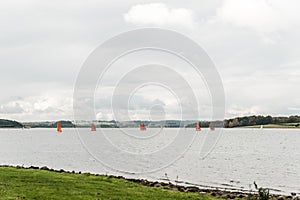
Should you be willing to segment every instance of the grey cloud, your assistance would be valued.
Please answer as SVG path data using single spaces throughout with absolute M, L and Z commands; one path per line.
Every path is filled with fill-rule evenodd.
M 73 89 L 80 67 L 92 50 L 98 45 L 107 39 L 121 32 L 140 27 L 125 21 L 124 16 L 133 7 L 139 4 L 149 4 L 149 1 L 88 1 L 74 1 L 70 2 L 52 1 L 14 1 L 2 1 L 0 9 L 1 14 L 0 57 L 0 75 L 1 85 L 0 110 L 3 117 L 25 120 L 46 119 L 55 119 L 61 116 L 68 118 L 72 116 L 72 104 L 59 100 L 55 106 L 49 104 L 47 108 L 42 110 L 34 109 L 32 105 L 42 98 L 45 92 L 53 94 Z M 280 115 L 299 114 L 299 110 L 292 108 L 300 108 L 299 101 L 300 97 L 297 88 L 300 83 L 299 71 L 300 43 L 299 36 L 300 32 L 299 19 L 292 19 L 285 15 L 290 8 L 292 14 L 299 5 L 297 1 L 283 2 L 286 8 L 278 7 L 280 13 L 284 13 L 278 23 L 264 22 L 269 30 L 265 31 L 263 26 L 257 27 L 257 23 L 248 19 L 238 18 L 237 13 L 233 13 L 233 18 L 225 18 L 224 12 L 220 14 L 220 9 L 231 9 L 223 6 L 230 1 L 184 1 L 160 1 L 170 8 L 184 8 L 193 12 L 195 26 L 193 30 L 181 27 L 171 27 L 175 30 L 186 35 L 195 40 L 205 48 L 208 54 L 214 61 L 223 80 L 227 102 L 227 116 L 232 116 L 248 114 L 267 114 Z M 165 102 L 156 102 L 146 96 L 141 96 L 136 100 L 138 108 L 143 109 L 156 103 L 166 107 Z M 104 110 L 110 107 L 109 94 L 102 94 L 105 95 L 96 101 L 96 109 Z M 202 110 L 209 113 L 210 105 L 202 101 Z M 140 80 L 136 77 L 128 82 L 128 84 L 135 84 Z M 65 94 L 61 98 L 71 99 L 73 94 Z M 115 77 L 113 73 L 108 79 L 109 85 Z M 174 82 L 174 86 L 180 88 L 180 83 Z M 162 28 L 171 28 L 162 24 Z M 120 109 L 126 108 L 120 104 Z M 85 109 L 84 102 L 81 106 Z M 189 108 L 193 110 L 193 105 Z
M 24 112 L 23 108 L 18 104 L 20 103 L 13 103 L 9 104 L 0 106 L 0 113 L 2 114 L 6 113 L 4 114 L 11 114 L 22 113 Z

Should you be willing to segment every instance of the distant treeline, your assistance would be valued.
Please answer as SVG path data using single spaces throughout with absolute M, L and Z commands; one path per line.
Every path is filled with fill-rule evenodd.
M 26 122 L 22 124 L 22 123 L 16 121 L 4 119 L 0 119 L 0 128 L 54 128 L 57 126 L 57 122 Z M 60 121 L 62 127 L 75 127 L 75 125 L 70 121 Z
M 0 128 L 22 128 L 23 126 L 22 124 L 16 121 L 8 120 L 4 119 L 0 119 Z
M 231 119 L 224 120 L 224 126 L 225 128 L 229 128 L 245 126 L 265 125 L 268 124 L 279 124 L 294 123 L 298 123 L 294 125 L 297 126 L 299 126 L 300 120 L 300 116 L 296 116 L 285 117 L 281 117 L 263 116 L 254 116 L 238 117 Z
M 223 121 L 212 121 L 213 125 L 216 127 L 232 128 L 236 127 L 251 126 L 264 125 L 269 124 L 290 125 L 296 127 L 300 127 L 300 116 L 296 116 L 284 117 L 260 116 L 254 116 L 238 117 L 231 119 L 227 119 Z M 0 128 L 53 128 L 57 127 L 57 122 L 26 122 L 22 124 L 20 122 L 4 119 L 0 119 Z M 196 128 L 196 122 L 188 123 L 191 121 L 169 120 L 165 121 L 152 122 L 148 121 L 144 122 L 146 126 L 155 128 L 159 127 L 176 128 L 181 127 L 192 128 Z M 105 128 L 132 127 L 139 127 L 140 121 L 121 122 L 111 121 L 98 121 L 93 123 L 98 127 Z M 92 122 L 83 122 L 75 124 L 70 121 L 65 121 L 61 120 L 61 125 L 63 128 L 86 127 L 90 127 Z M 210 121 L 200 121 L 200 126 L 204 128 L 209 127 Z M 181 122 L 185 122 L 182 125 Z
M 22 124 L 26 127 L 35 128 L 56 128 L 57 126 L 57 122 L 26 122 Z M 62 127 L 69 128 L 73 128 L 76 126 L 70 121 L 66 121 L 62 120 L 61 122 L 60 120 L 61 126 Z
M 211 122 L 207 121 L 201 121 L 199 122 L 200 126 L 200 127 L 204 128 L 208 128 L 209 127 Z M 214 127 L 223 127 L 223 121 L 214 121 L 212 122 Z M 191 123 L 193 124 L 189 124 L 184 127 L 188 128 L 194 128 L 196 127 L 196 123 Z

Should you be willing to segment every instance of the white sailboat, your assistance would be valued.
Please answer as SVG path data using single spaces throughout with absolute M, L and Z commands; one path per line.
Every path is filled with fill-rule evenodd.
M 263 129 L 263 125 L 262 126 L 261 124 L 260 129 Z

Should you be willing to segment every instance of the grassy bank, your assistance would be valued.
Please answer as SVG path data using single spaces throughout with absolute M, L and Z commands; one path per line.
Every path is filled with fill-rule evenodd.
M 286 123 L 284 124 L 269 124 L 263 125 L 263 128 L 278 128 L 283 129 L 281 128 L 292 129 L 299 129 L 300 127 L 296 127 L 295 124 L 296 123 Z M 256 125 L 252 126 L 242 126 L 236 128 L 261 128 L 261 125 Z
M 212 199 L 216 199 L 214 196 L 202 195 L 198 193 L 184 193 L 167 189 L 163 187 L 148 187 L 122 179 L 106 176 L 99 175 L 99 176 L 84 174 L 61 173 L 44 170 L 16 168 L 10 167 L 0 167 L 0 199 L 201 199 L 205 200 Z

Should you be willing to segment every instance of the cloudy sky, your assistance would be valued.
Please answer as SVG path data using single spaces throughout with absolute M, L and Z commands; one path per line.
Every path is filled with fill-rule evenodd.
M 0 3 L 0 58 L 1 74 L 0 118 L 6 118 L 24 121 L 40 120 L 73 119 L 73 91 L 77 76 L 83 63 L 94 49 L 109 38 L 123 32 L 144 27 L 155 27 L 164 28 L 176 31 L 187 36 L 202 46 L 215 64 L 223 82 L 226 100 L 226 117 L 258 114 L 269 115 L 291 115 L 300 113 L 300 95 L 299 91 L 300 79 L 300 16 L 298 12 L 300 8 L 300 2 L 296 0 L 208 0 L 183 2 L 178 0 L 162 1 L 117 1 L 75 0 L 65 1 L 7 0 Z M 150 119 L 149 112 L 153 115 L 151 119 L 160 119 L 156 117 L 163 114 L 169 118 L 178 119 L 178 103 L 171 92 L 167 92 L 155 85 L 139 90 L 133 95 L 128 104 L 127 113 L 131 119 Z M 107 87 L 98 88 L 95 95 L 97 100 L 95 106 L 97 119 L 110 119 L 114 118 L 110 108 L 110 98 L 114 88 L 107 83 Z M 193 87 L 194 91 L 202 98 L 198 107 L 203 114 L 200 118 L 208 119 L 211 113 L 209 93 L 201 82 L 199 87 Z M 132 59 L 126 58 L 120 63 L 115 64 L 115 70 L 120 66 L 132 66 L 131 61 L 139 57 L 142 65 L 144 57 L 136 55 Z M 194 76 L 187 74 L 184 78 L 191 81 Z M 154 54 L 154 59 L 163 56 Z M 105 80 L 110 81 L 109 72 Z M 117 82 L 118 76 L 114 76 Z

